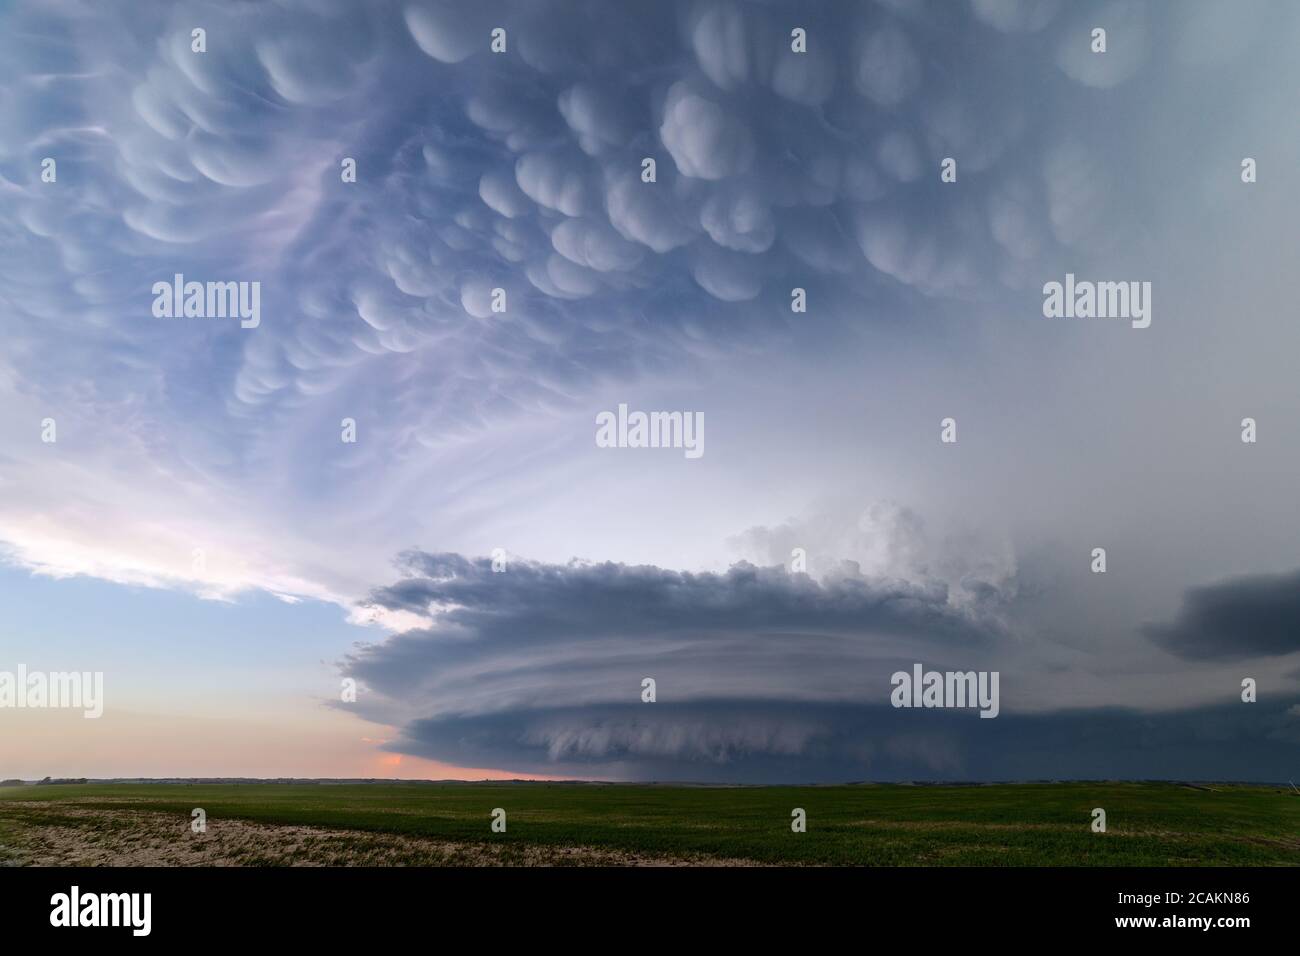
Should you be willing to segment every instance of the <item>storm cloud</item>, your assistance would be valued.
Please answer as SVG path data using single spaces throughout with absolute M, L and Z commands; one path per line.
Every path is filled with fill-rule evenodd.
M 402 580 L 372 593 L 371 602 L 389 610 L 425 615 L 432 623 L 368 646 L 349 658 L 346 671 L 399 705 L 433 706 L 442 711 L 639 700 L 643 676 L 657 677 L 665 700 L 717 695 L 723 686 L 740 696 L 761 692 L 796 699 L 857 696 L 857 683 L 919 647 L 953 658 L 980 653 L 1005 636 L 997 599 L 955 606 L 943 581 L 920 584 L 863 576 L 851 562 L 823 581 L 779 567 L 759 567 L 742 562 L 723 573 L 693 573 L 607 562 L 554 565 L 514 560 L 494 572 L 492 559 L 412 552 L 401 557 Z
M 1283 574 L 1245 576 L 1191 589 L 1186 594 L 1180 613 L 1172 623 L 1148 625 L 1145 632 L 1157 643 L 1184 658 L 1195 660 L 1236 660 L 1254 657 L 1278 657 L 1300 651 L 1300 571 Z
M 825 777 L 1053 773 L 1075 752 L 1088 772 L 1140 773 L 1142 745 L 1168 773 L 1250 775 L 1285 735 L 1297 692 L 1295 475 L 1300 472 L 1293 273 L 1300 130 L 1293 121 L 1300 11 L 1283 0 L 1064 3 L 1060 0 L 662 0 L 263 0 L 18 0 L 0 12 L 0 558 L 51 576 L 83 575 L 234 600 L 255 589 L 292 601 L 315 597 L 384 629 L 345 659 L 361 716 L 399 729 L 391 748 L 476 765 L 621 775 Z M 1000 670 L 1005 704 L 997 721 L 888 709 L 888 674 L 917 660 L 935 668 Z M 594 416 L 623 404 L 707 417 L 706 456 L 597 447 Z M 1151 284 L 1151 326 L 1045 317 L 1041 289 L 1066 275 Z M 193 281 L 261 282 L 260 325 L 153 316 L 151 286 L 180 272 Z M 1259 704 L 1238 702 L 1243 677 L 1259 680 Z M 497 548 L 514 555 L 502 573 L 481 557 Z M 659 681 L 655 705 L 638 700 L 643 677 Z M 1108 29 L 1108 53 L 1091 53 L 1094 27 Z M 1245 417 L 1258 420 L 1258 442 L 1239 440 Z M 1108 551 L 1106 574 L 1089 570 L 1095 548 Z
M 1158 715 L 1123 709 L 1092 709 L 980 719 L 973 713 L 898 710 L 865 704 L 792 704 L 784 700 L 709 701 L 443 716 L 412 721 L 385 748 L 391 751 L 467 763 L 497 761 L 527 772 L 583 778 L 744 783 L 945 780 L 1141 779 L 1283 781 L 1294 773 L 1294 754 L 1300 742 L 1300 703 L 1264 703 L 1254 712 L 1233 704 Z
M 401 558 L 402 579 L 373 593 L 371 600 L 387 609 L 430 616 L 431 624 L 359 648 L 343 662 L 343 673 L 362 685 L 355 707 L 364 717 L 399 728 L 388 750 L 464 765 L 510 766 L 526 772 L 621 779 L 729 780 L 962 779 L 1128 775 L 1200 778 L 1226 772 L 1222 763 L 1204 765 L 1201 746 L 1234 742 L 1244 748 L 1232 770 L 1254 779 L 1277 779 L 1286 750 L 1300 740 L 1300 723 L 1275 700 L 1248 715 L 1227 705 L 1159 714 L 1132 708 L 1066 708 L 1055 713 L 1027 712 L 1020 699 L 1041 674 L 1041 664 L 1016 651 L 1015 600 L 988 587 L 958 605 L 940 580 L 921 585 L 865 575 L 851 562 L 820 581 L 782 568 L 738 564 L 720 575 L 577 561 L 564 565 L 482 559 L 410 551 Z M 996 720 L 981 720 L 975 711 L 916 711 L 889 707 L 891 673 L 920 661 L 931 669 L 964 671 L 1002 665 L 1002 709 Z M 655 679 L 655 702 L 640 698 L 645 677 Z
M 756 757 L 800 758 L 842 735 L 826 704 L 887 701 L 890 674 L 922 654 L 930 661 L 972 662 L 1006 638 L 996 598 L 954 605 L 943 581 L 920 584 L 863 576 L 852 562 L 820 581 L 781 567 L 759 567 L 743 562 L 722 573 L 687 573 L 646 566 L 577 562 L 557 566 L 517 560 L 495 565 L 491 559 L 411 552 L 401 557 L 402 580 L 374 592 L 370 600 L 390 610 L 429 615 L 432 624 L 360 648 L 345 661 L 344 672 L 365 687 L 356 707 L 371 718 L 402 724 L 404 751 L 445 760 L 473 759 L 539 766 L 651 767 L 683 763 L 714 767 Z M 656 702 L 642 702 L 643 678 L 656 681 Z
M 1114 2 L 1096 12 L 1113 24 L 1113 53 L 1079 61 L 1094 13 L 1059 4 L 774 3 L 692 0 L 664 3 L 287 0 L 242 4 L 57 1 L 6 9 L 0 64 L 0 298 L 11 333 L 5 375 L 16 395 L 84 437 L 79 455 L 124 490 L 87 504 L 124 538 L 132 504 L 163 508 L 177 525 L 194 515 L 227 553 L 226 576 L 205 583 L 218 593 L 255 585 L 286 593 L 359 594 L 342 559 L 252 560 L 262 528 L 313 537 L 318 550 L 353 539 L 376 518 L 355 506 L 362 476 L 385 472 L 407 486 L 503 426 L 531 430 L 585 410 L 603 390 L 708 379 L 716 360 L 785 352 L 814 360 L 886 329 L 910 337 L 969 338 L 971 303 L 1020 300 L 1069 264 L 1141 249 L 1145 235 L 1104 225 L 1124 216 L 1155 222 L 1167 194 L 1204 193 L 1207 171 L 1197 149 L 1159 171 L 1160 190 L 1135 180 L 1131 152 L 1159 153 L 1139 96 L 1111 103 L 1103 136 L 1058 118 L 1087 115 L 1094 95 L 1164 69 L 1212 106 L 1237 94 L 1246 49 L 1284 42 L 1280 8 L 1262 4 L 1227 28 L 1201 3 L 1180 19 L 1161 6 Z M 264 321 L 254 336 L 220 323 L 150 322 L 149 287 L 174 275 L 262 282 Z M 86 554 L 61 568 L 154 583 L 182 577 L 164 555 L 190 549 L 181 537 L 104 549 L 82 528 L 66 528 Z M 77 479 L 17 449 L 14 469 L 32 500 L 76 489 Z M 5 537 L 23 561 L 56 567 L 48 532 L 13 514 Z M 344 415 L 363 423 L 366 438 L 345 462 L 318 449 Z M 957 157 L 960 188 L 938 182 L 940 161 Z M 810 322 L 789 309 L 792 288 L 809 291 Z M 456 503 L 426 491 L 422 510 L 439 515 Z M 506 29 L 507 54 L 490 52 L 490 30 Z M 396 548 L 368 546 L 372 573 Z M 58 160 L 58 183 L 40 181 L 45 157 Z M 658 161 L 657 183 L 640 181 L 643 158 Z M 807 31 L 808 53 L 791 50 L 791 28 Z M 313 490 L 286 514 L 286 488 Z M 356 160 L 357 182 L 341 181 L 342 160 Z M 491 289 L 505 291 L 508 311 L 490 309 Z M 193 29 L 206 30 L 206 52 L 191 51 Z M 1224 50 L 1205 43 L 1206 35 L 1233 39 Z M 399 533 L 406 521 L 387 517 L 384 532 Z

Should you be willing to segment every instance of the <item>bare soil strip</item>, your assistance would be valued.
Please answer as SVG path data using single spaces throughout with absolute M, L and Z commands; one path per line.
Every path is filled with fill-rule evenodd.
M 10 838 L 0 837 L 0 863 L 11 865 L 60 866 L 651 866 L 753 866 L 750 860 L 655 856 L 592 846 L 552 846 L 456 842 L 355 830 L 265 824 L 233 819 L 208 819 L 206 833 L 192 833 L 189 818 L 149 811 L 101 810 L 54 802 L 23 807 L 23 819 L 4 820 Z

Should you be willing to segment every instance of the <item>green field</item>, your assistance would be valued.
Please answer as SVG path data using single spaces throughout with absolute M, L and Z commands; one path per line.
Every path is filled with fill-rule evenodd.
M 684 864 L 981 865 L 1300 865 L 1300 796 L 1287 788 L 1222 784 L 1084 783 L 965 786 L 703 787 L 526 783 L 458 784 L 381 783 L 377 784 L 96 784 L 0 787 L 0 863 L 48 865 L 217 864 Z M 1093 833 L 1090 826 L 1094 806 L 1106 809 L 1107 833 Z M 490 832 L 491 813 L 498 806 L 507 813 L 506 833 Z M 206 811 L 207 832 L 194 834 L 189 823 L 194 807 Z M 807 810 L 807 833 L 791 832 L 791 810 Z

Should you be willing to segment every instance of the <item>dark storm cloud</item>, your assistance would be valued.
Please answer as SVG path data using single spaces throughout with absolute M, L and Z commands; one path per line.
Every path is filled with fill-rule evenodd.
M 745 701 L 701 701 L 691 704 L 661 703 L 447 716 L 412 720 L 385 749 L 468 766 L 508 766 L 523 772 L 623 779 L 703 781 L 745 783 L 935 780 L 1112 779 L 1228 779 L 1277 782 L 1294 776 L 1296 747 L 1300 742 L 1300 709 L 1294 700 L 1253 705 L 1235 704 L 1164 714 L 1145 714 L 1119 709 L 1076 710 L 1054 714 L 1005 714 L 991 721 L 967 712 L 899 710 L 866 704 L 823 704 L 754 699 Z
M 413 576 L 372 593 L 372 602 L 388 609 L 425 612 L 434 607 L 449 608 L 439 616 L 445 627 L 470 630 L 487 637 L 516 640 L 522 619 L 529 621 L 528 633 L 537 637 L 597 637 L 610 634 L 686 632 L 702 634 L 748 628 L 775 631 L 802 629 L 818 633 L 857 634 L 931 634 L 939 638 L 972 641 L 987 637 L 974 618 L 950 610 L 947 584 L 937 581 L 920 584 L 861 577 L 855 563 L 845 561 L 837 574 L 821 581 L 777 567 L 756 567 L 743 561 L 723 573 L 690 573 L 649 566 L 580 562 L 558 565 L 509 560 L 504 571 L 494 572 L 492 559 L 412 552 L 400 556 L 401 567 Z
M 1148 776 L 1285 780 L 1285 756 L 1300 739 L 1300 721 L 1282 700 L 1150 715 L 1112 708 L 1018 713 L 1013 701 L 1041 674 L 1026 664 L 1001 671 L 1002 714 L 983 720 L 973 711 L 895 709 L 889 705 L 890 675 L 918 660 L 935 669 L 981 669 L 1018 639 L 1003 621 L 1015 609 L 1003 591 L 984 587 L 955 607 L 941 582 L 912 584 L 862 576 L 852 564 L 821 582 L 775 567 L 735 566 L 724 574 L 691 574 L 644 565 L 513 562 L 497 573 L 488 559 L 408 551 L 402 558 L 403 579 L 371 595 L 384 608 L 432 615 L 432 625 L 360 647 L 342 668 L 364 687 L 355 707 L 364 715 L 400 728 L 390 750 L 465 766 L 497 766 L 535 773 L 618 778 L 734 781 Z M 642 677 L 658 683 L 655 703 L 640 700 Z
M 919 659 L 973 666 L 1006 638 L 998 592 L 989 591 L 955 606 L 943 581 L 912 583 L 864 576 L 849 562 L 820 581 L 778 568 L 739 563 L 724 573 L 688 573 L 647 566 L 573 562 L 562 566 L 512 560 L 505 571 L 493 572 L 491 560 L 410 551 L 401 559 L 406 578 L 371 595 L 373 603 L 390 610 L 430 614 L 433 624 L 361 648 L 347 659 L 343 669 L 367 688 L 357 705 L 368 716 L 401 725 L 421 754 L 455 740 L 452 749 L 481 747 L 486 766 L 528 752 L 533 760 L 613 766 L 660 760 L 725 764 L 745 755 L 774 755 L 793 759 L 837 734 L 824 718 L 827 702 L 888 701 L 890 673 Z M 657 681 L 657 702 L 640 701 L 643 677 Z
M 1148 625 L 1144 631 L 1152 640 L 1181 657 L 1196 660 L 1233 660 L 1254 657 L 1286 655 L 1300 650 L 1300 570 L 1292 573 L 1241 577 L 1188 590 L 1177 618 L 1172 623 Z

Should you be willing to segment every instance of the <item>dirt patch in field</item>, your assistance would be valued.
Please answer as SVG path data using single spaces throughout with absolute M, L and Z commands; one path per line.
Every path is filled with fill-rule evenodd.
M 61 866 L 720 866 L 754 866 L 751 860 L 655 856 L 595 846 L 555 846 L 515 843 L 455 842 L 354 830 L 257 823 L 234 819 L 208 819 L 206 833 L 192 833 L 188 816 L 135 810 L 103 810 L 53 802 L 24 806 L 21 818 L 3 819 L 8 837 L 0 840 L 0 861 L 8 865 Z

